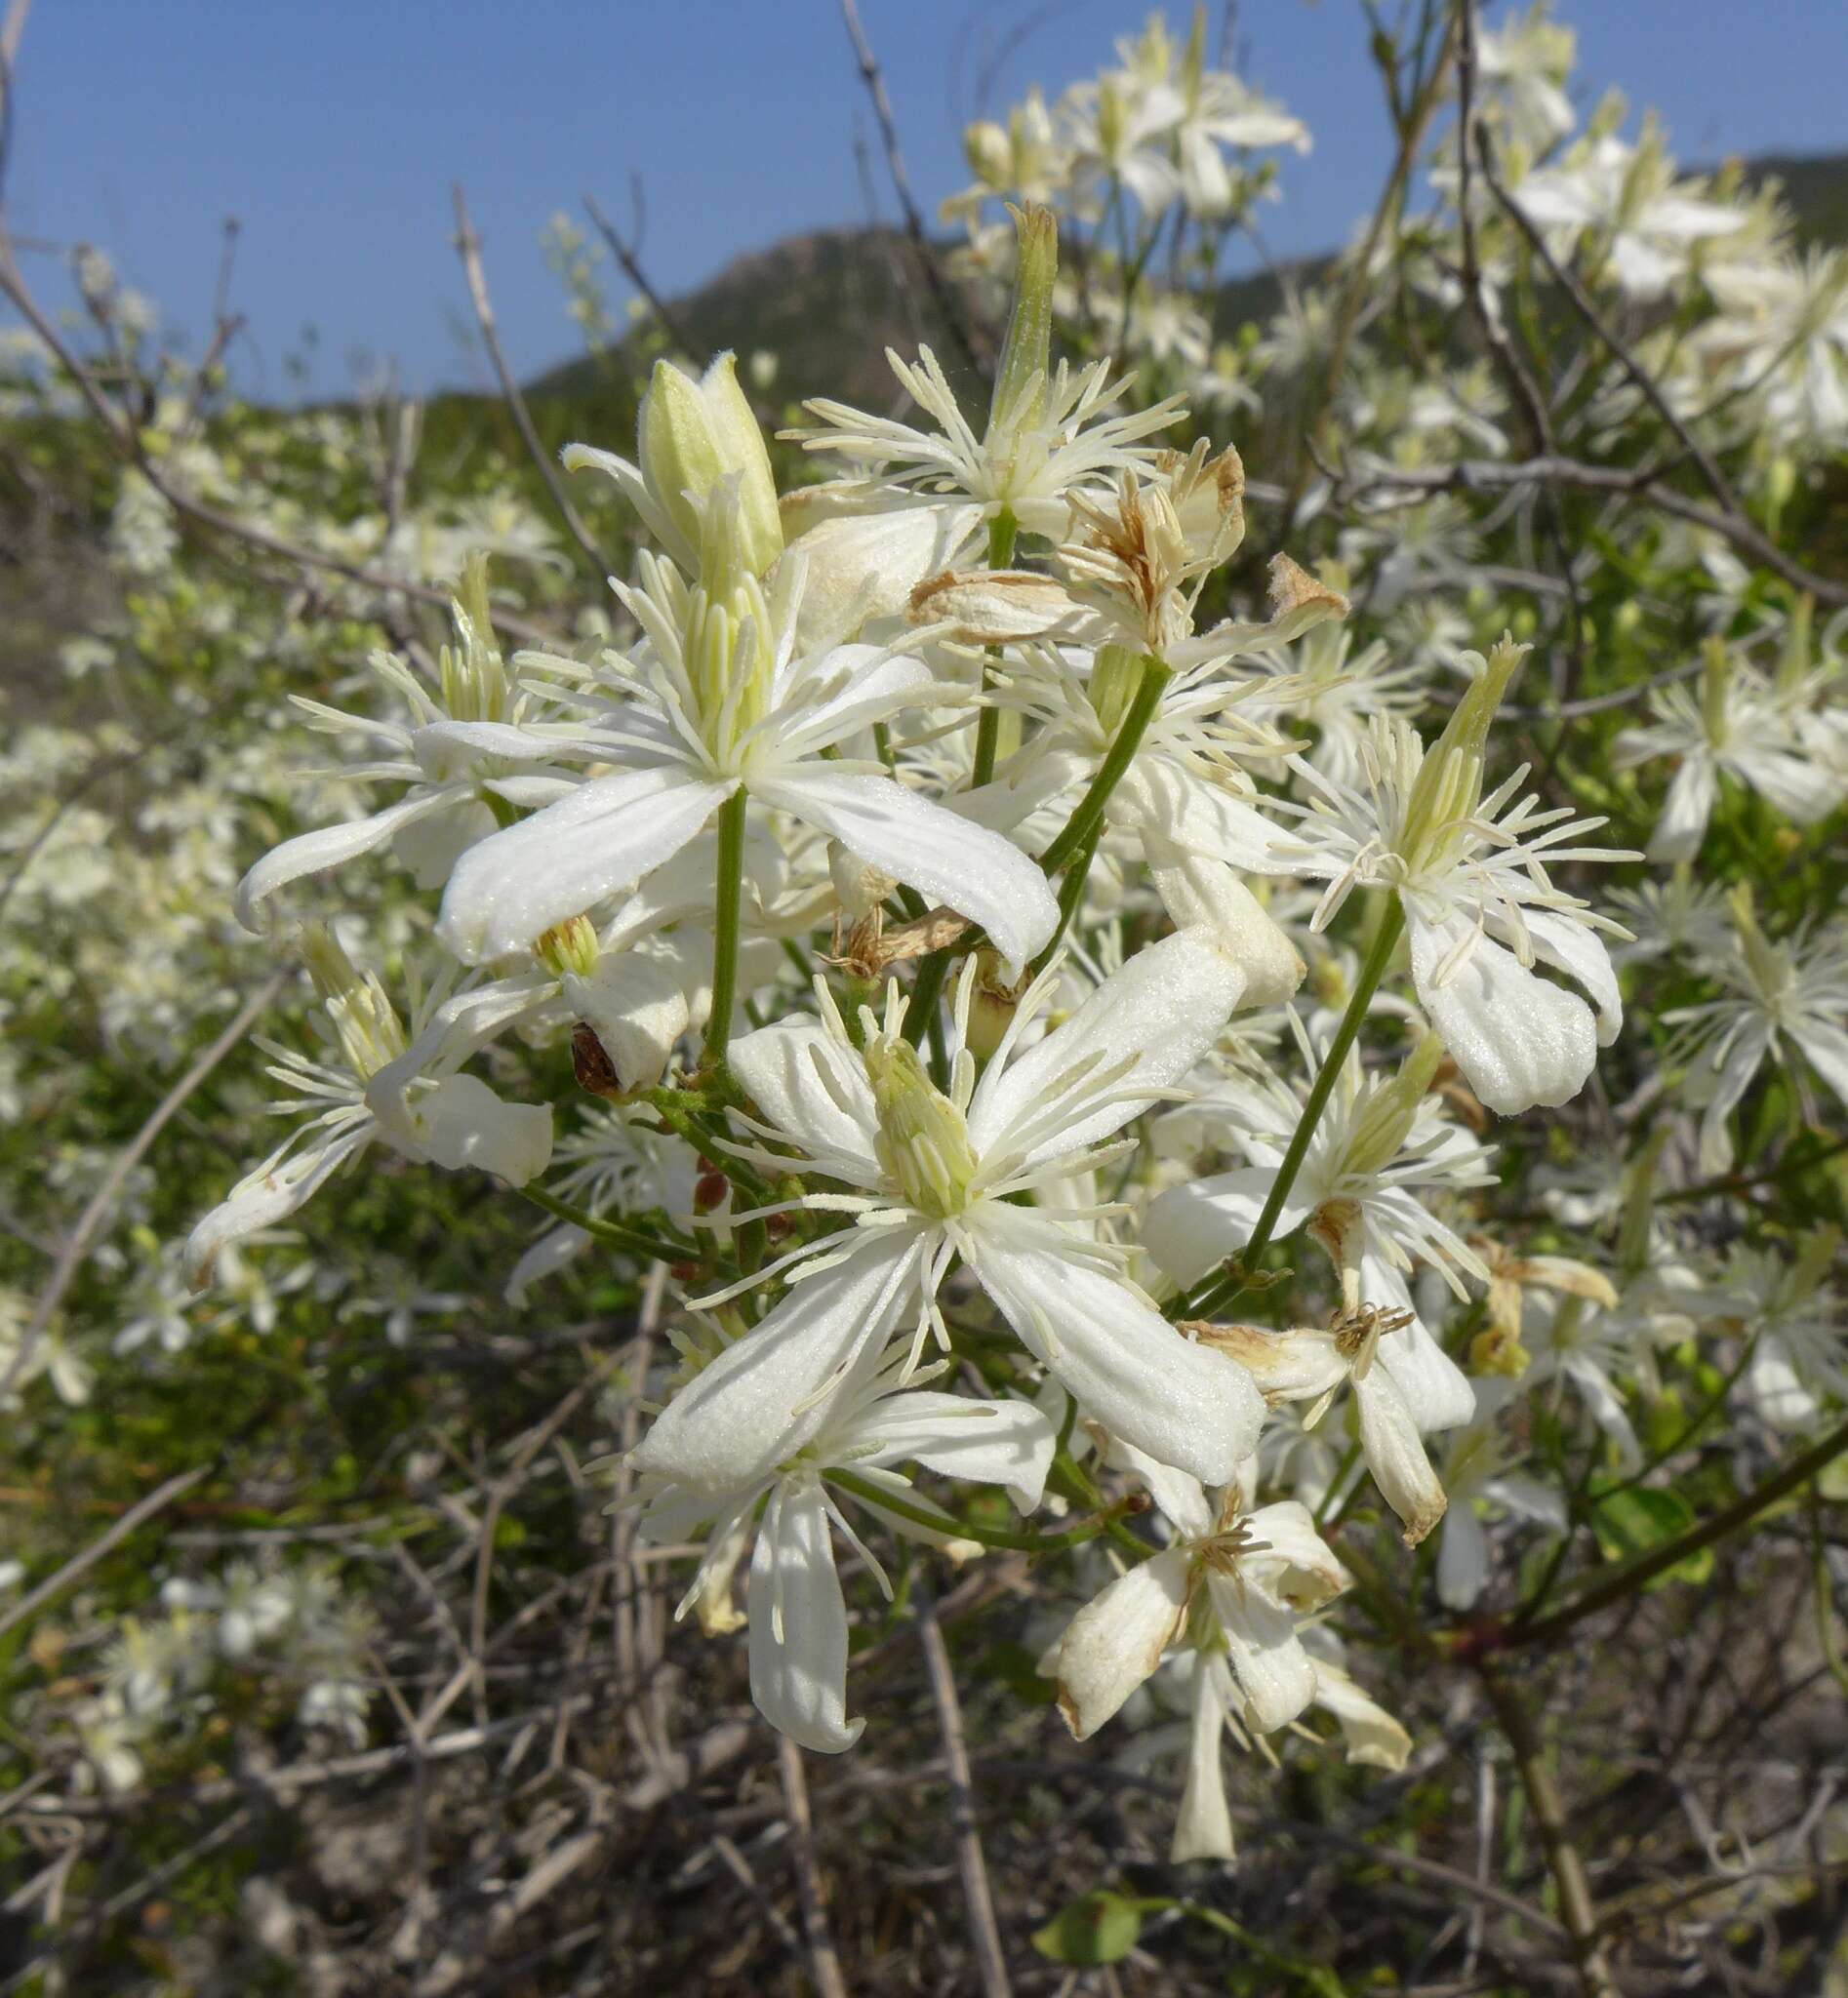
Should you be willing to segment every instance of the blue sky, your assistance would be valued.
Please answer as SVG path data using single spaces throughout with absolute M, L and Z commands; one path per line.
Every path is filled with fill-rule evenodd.
M 319 334 L 311 384 L 331 393 L 351 385 L 356 359 L 394 357 L 407 383 L 422 388 L 478 379 L 458 333 L 467 301 L 450 241 L 449 182 L 463 180 L 482 235 L 504 343 L 523 374 L 574 351 L 574 333 L 537 245 L 545 219 L 590 190 L 622 220 L 632 170 L 646 177 L 646 263 L 667 293 L 695 285 L 740 252 L 814 226 L 866 219 L 853 153 L 857 127 L 877 144 L 832 0 L 37 0 L 21 49 L 8 208 L 16 235 L 96 243 L 197 342 L 208 322 L 224 215 L 243 222 L 233 298 L 253 329 L 236 361 L 248 389 L 283 393 L 283 362 L 310 324 Z M 1555 11 L 1578 30 L 1585 88 L 1623 85 L 1634 105 L 1659 104 L 1681 158 L 1848 147 L 1848 5 L 1831 0 L 1561 0 Z M 995 47 L 1036 20 L 1000 62 L 989 103 L 998 109 L 1037 78 L 1051 91 L 1095 68 L 1148 11 L 1142 0 L 862 0 L 863 20 L 886 71 L 915 184 L 928 208 L 964 182 L 959 134 Z M 1237 19 L 1247 76 L 1310 122 L 1315 152 L 1285 161 L 1285 199 L 1264 218 L 1277 251 L 1302 254 L 1339 242 L 1375 196 L 1387 159 L 1386 127 L 1355 0 L 1245 0 Z M 62 297 L 56 260 L 36 256 L 30 265 L 45 295 Z

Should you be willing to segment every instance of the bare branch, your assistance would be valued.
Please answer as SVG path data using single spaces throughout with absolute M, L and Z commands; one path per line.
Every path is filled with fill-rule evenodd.
M 584 208 L 622 268 L 683 353 L 700 369 L 710 365 L 710 351 L 692 336 L 677 313 L 671 308 L 651 282 L 639 259 L 643 191 L 639 176 L 634 176 L 630 184 L 639 225 L 632 243 L 621 236 L 591 194 L 583 195 Z
M 801 1748 L 785 1735 L 778 1734 L 779 1763 L 798 1889 L 813 1976 L 820 1998 L 847 1998 L 847 1990 L 827 1920 L 821 1888 Z
M 934 301 L 965 363 L 985 385 L 989 378 L 990 361 L 980 345 L 957 296 L 940 266 L 913 194 L 899 139 L 896 123 L 882 74 L 860 20 L 856 0 L 840 0 L 844 22 L 881 132 L 890 174 L 909 236 L 918 255 Z
M 473 226 L 461 181 L 453 183 L 453 200 L 457 225 L 456 246 L 462 260 L 477 323 L 504 399 L 522 440 L 567 528 L 598 579 L 607 578 L 612 568 L 589 535 L 535 427 L 501 342 L 480 253 L 480 239 Z
M 984 1998 L 1009 1998 L 1011 1988 L 993 1907 L 975 1808 L 973 1783 L 954 1674 L 933 1604 L 919 1601 L 918 1628 L 944 1749 L 959 1871 Z

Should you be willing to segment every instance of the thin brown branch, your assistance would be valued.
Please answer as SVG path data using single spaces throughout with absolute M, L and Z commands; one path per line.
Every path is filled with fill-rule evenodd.
M 80 1578 L 145 1523 L 204 1479 L 215 1466 L 209 1462 L 175 1475 L 122 1515 L 113 1526 L 0 1616 L 0 1638 Z
M 460 180 L 451 188 L 457 225 L 456 244 L 463 268 L 475 316 L 492 365 L 515 426 L 566 527 L 599 579 L 609 575 L 611 566 L 589 535 L 535 427 L 501 342 L 480 252 L 480 238 L 473 226 Z
M 583 195 L 584 208 L 622 268 L 681 351 L 700 369 L 709 365 L 711 352 L 693 336 L 685 324 L 651 282 L 639 258 L 640 228 L 633 242 L 623 237 L 591 195 Z M 642 197 L 639 176 L 632 179 L 632 195 L 639 219 Z
M 905 166 L 895 118 L 879 65 L 864 30 L 855 0 L 840 0 L 842 16 L 864 85 L 867 91 L 881 134 L 889 171 L 910 239 L 917 254 L 935 304 L 964 362 L 985 386 L 989 379 L 990 361 L 964 312 L 963 305 L 941 267 L 933 245 L 924 227 Z
M 779 1765 L 790 1836 L 790 1844 L 813 1978 L 820 1998 L 847 1998 L 847 1990 L 825 1911 L 816 1854 L 811 1812 L 800 1747 L 787 1736 L 778 1734 Z
M 1597 1918 L 1582 1858 L 1571 1835 L 1563 1803 L 1547 1763 L 1541 1740 L 1518 1691 L 1495 1667 L 1485 1666 L 1481 1675 L 1485 1693 L 1509 1744 L 1553 1878 L 1585 1998 L 1622 1998 L 1603 1952 Z
M 1008 1998 L 1011 1989 L 983 1852 L 974 1798 L 974 1789 L 954 1674 L 933 1603 L 919 1601 L 918 1630 L 944 1744 L 958 1866 L 984 1998 Z
M 117 1156 L 65 1241 L 4 1376 L 0 1376 L 0 1403 L 22 1378 L 47 1328 L 83 1262 L 98 1229 L 112 1208 L 126 1180 L 166 1126 L 225 1057 L 242 1041 L 248 1029 L 280 989 L 288 974 L 279 971 L 254 991 L 227 1024 L 159 1102 L 133 1139 Z

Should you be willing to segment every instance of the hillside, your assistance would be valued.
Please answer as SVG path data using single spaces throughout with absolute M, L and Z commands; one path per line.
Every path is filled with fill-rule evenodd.
M 931 344 L 954 378 L 955 352 L 919 269 L 914 246 L 896 228 L 814 230 L 738 258 L 705 284 L 673 302 L 675 316 L 706 350 L 768 351 L 778 356 L 777 400 L 792 402 L 822 392 L 873 409 L 890 404 L 894 388 L 882 357 L 888 343 L 907 353 L 921 342 Z M 1827 246 L 1848 243 L 1848 152 L 1808 157 L 1768 155 L 1747 163 L 1747 180 L 1754 185 L 1777 180 L 1795 217 L 1798 242 Z M 1227 335 L 1248 321 L 1266 319 L 1279 303 L 1275 274 L 1261 271 L 1230 279 L 1221 289 L 1214 317 L 1216 334 Z M 560 364 L 533 380 L 529 392 L 535 399 L 600 402 L 611 396 L 616 371 L 586 356 Z M 1297 267 L 1312 269 L 1327 260 L 1315 256 Z

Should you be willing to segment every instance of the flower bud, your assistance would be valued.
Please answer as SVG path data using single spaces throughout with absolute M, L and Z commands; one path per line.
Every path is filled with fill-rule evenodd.
M 1024 211 L 1010 206 L 1018 237 L 1016 283 L 1012 311 L 991 398 L 987 437 L 1017 431 L 1038 415 L 1050 370 L 1050 341 L 1058 254 L 1057 220 L 1051 210 L 1035 205 Z
M 775 484 L 762 432 L 737 380 L 734 355 L 720 354 L 698 382 L 668 361 L 658 361 L 641 408 L 638 425 L 638 457 L 650 492 L 691 545 L 701 545 L 703 504 L 720 481 L 731 475 L 738 480 L 737 542 L 741 556 L 752 575 L 763 576 L 783 548 Z

